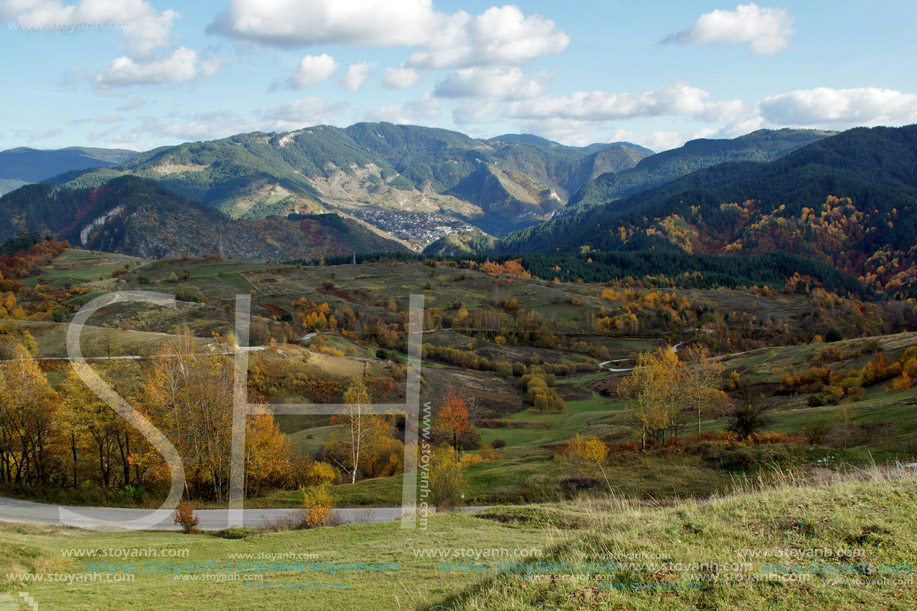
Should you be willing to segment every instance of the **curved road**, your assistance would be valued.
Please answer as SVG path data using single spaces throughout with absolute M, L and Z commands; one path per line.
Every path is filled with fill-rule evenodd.
M 0 497 L 0 522 L 31 523 L 84 527 L 94 525 L 95 521 L 111 522 L 135 520 L 149 514 L 153 510 L 145 509 L 95 507 L 60 506 Z M 399 520 L 403 510 L 399 507 L 378 508 L 337 508 L 332 510 L 336 524 L 364 523 Z M 263 509 L 253 508 L 244 510 L 244 525 L 249 528 L 261 528 L 281 520 L 294 517 L 299 510 L 295 508 Z M 199 519 L 198 528 L 202 530 L 222 530 L 228 526 L 227 509 L 203 509 L 193 512 Z M 179 530 L 170 517 L 150 530 Z M 86 516 L 88 520 L 83 522 L 78 518 L 61 519 L 60 509 Z M 462 508 L 466 510 L 485 509 L 475 506 Z
M 633 371 L 633 368 L 618 368 L 604 367 L 609 364 L 624 361 L 631 359 L 618 359 L 601 362 L 598 366 L 603 369 L 609 372 L 615 373 L 628 372 Z M 672 346 L 673 352 L 678 353 L 680 348 L 686 341 L 682 341 Z

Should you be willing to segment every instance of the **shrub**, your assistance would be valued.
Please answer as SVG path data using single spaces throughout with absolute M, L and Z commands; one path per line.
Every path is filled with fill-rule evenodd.
M 319 487 L 333 484 L 336 479 L 336 472 L 330 464 L 324 462 L 316 461 L 307 468 L 305 476 L 307 486 L 314 487 Z
M 495 451 L 491 445 L 486 444 L 482 444 L 479 449 L 476 455 L 480 457 L 482 461 L 487 461 L 496 460 L 501 458 Z
M 242 527 L 232 527 L 212 533 L 212 536 L 224 539 L 234 540 L 243 539 L 256 533 L 254 530 Z
M 174 523 L 181 526 L 183 532 L 187 534 L 193 534 L 198 532 L 197 527 L 199 523 L 199 519 L 195 516 L 192 508 L 186 504 L 180 504 L 176 509 L 174 513 Z
M 183 284 L 178 289 L 175 296 L 177 300 L 191 302 L 199 303 L 204 301 L 204 296 L 199 288 L 191 285 Z
M 63 322 L 66 317 L 68 312 L 67 308 L 61 305 L 58 305 L 53 308 L 51 312 L 54 322 Z
M 580 436 L 578 432 L 570 442 L 565 450 L 564 455 L 568 460 L 580 461 L 588 463 L 600 463 L 604 462 L 607 456 L 607 446 L 600 440 L 593 436 L 587 437 Z
M 767 413 L 767 406 L 763 404 L 756 404 L 747 398 L 733 406 L 726 414 L 728 423 L 727 430 L 735 433 L 741 438 L 747 438 L 757 432 L 769 423 L 770 419 Z
M 500 438 L 495 438 L 492 443 L 491 445 L 493 449 L 497 449 L 502 448 L 506 446 L 506 442 L 504 439 Z
M 461 505 L 467 485 L 462 475 L 462 467 L 456 451 L 451 446 L 444 446 L 439 448 L 434 452 L 429 481 L 432 502 L 441 510 L 448 510 Z
M 327 485 L 304 487 L 300 489 L 302 496 L 301 508 L 303 513 L 301 527 L 306 529 L 319 527 L 329 525 L 331 522 L 333 501 Z
M 897 378 L 893 379 L 892 385 L 895 390 L 906 390 L 910 388 L 912 384 L 911 376 L 905 371 Z
M 827 419 L 823 417 L 809 417 L 803 424 L 801 431 L 804 438 L 812 445 L 819 445 L 823 444 L 830 430 L 831 426 Z
M 502 377 L 508 378 L 513 376 L 513 368 L 511 363 L 504 361 L 497 361 L 495 364 L 495 369 L 496 373 Z

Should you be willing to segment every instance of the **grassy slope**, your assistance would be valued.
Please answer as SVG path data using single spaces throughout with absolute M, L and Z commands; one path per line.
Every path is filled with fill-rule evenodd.
M 669 507 L 643 507 L 613 500 L 489 510 L 490 518 L 454 514 L 431 517 L 428 530 L 402 531 L 397 522 L 248 536 L 238 541 L 211 536 L 168 533 L 105 533 L 36 526 L 0 525 L 0 559 L 7 572 L 84 573 L 84 560 L 61 557 L 61 548 L 190 549 L 190 562 L 229 561 L 229 553 L 316 553 L 321 562 L 398 562 L 401 570 L 384 573 L 354 572 L 335 575 L 289 570 L 266 573 L 263 582 L 281 585 L 308 582 L 349 582 L 346 591 L 310 591 L 247 589 L 242 581 L 211 582 L 175 581 L 170 574 L 138 574 L 133 583 L 29 583 L 26 587 L 0 581 L 0 593 L 27 591 L 44 608 L 94 609 L 151 608 L 167 601 L 171 609 L 368 609 L 621 609 L 644 610 L 719 609 L 910 609 L 917 592 L 914 582 L 882 586 L 875 577 L 858 578 L 813 576 L 807 583 L 784 583 L 775 579 L 743 584 L 709 583 L 700 588 L 651 593 L 610 589 L 601 583 L 684 583 L 696 579 L 677 566 L 671 570 L 634 567 L 585 581 L 536 579 L 504 574 L 446 571 L 435 559 L 415 557 L 414 548 L 477 549 L 541 549 L 543 561 L 606 561 L 622 554 L 647 554 L 651 562 L 686 563 L 751 563 L 742 573 L 760 580 L 764 563 L 787 564 L 788 560 L 759 558 L 738 552 L 745 549 L 863 549 L 860 559 L 822 558 L 818 562 L 835 566 L 912 564 L 917 554 L 917 527 L 912 517 L 917 507 L 917 482 L 910 480 L 842 484 L 807 488 L 789 487 L 701 504 L 689 502 Z M 570 570 L 543 565 L 540 570 L 565 576 Z M 736 573 L 720 572 L 721 580 Z
M 916 528 L 913 519 L 917 486 L 914 480 L 892 483 L 846 483 L 802 490 L 792 486 L 768 492 L 702 504 L 690 503 L 668 508 L 631 508 L 605 513 L 585 505 L 578 517 L 585 528 L 553 550 L 550 561 L 567 560 L 575 566 L 584 561 L 609 561 L 626 553 L 638 558 L 645 554 L 656 566 L 634 567 L 581 581 L 539 580 L 505 574 L 431 609 L 619 609 L 656 611 L 699 609 L 911 609 L 916 595 L 913 561 L 917 555 Z M 726 565 L 739 562 L 752 564 L 740 571 L 756 580 L 773 571 L 764 566 L 802 564 L 810 572 L 812 562 L 831 567 L 803 583 L 770 579 L 740 583 L 726 583 L 737 572 L 702 570 L 691 573 L 682 569 L 687 562 Z M 862 557 L 821 557 L 813 561 L 758 557 L 743 550 L 791 549 L 862 550 Z M 908 565 L 906 574 L 858 576 L 850 572 L 871 565 Z M 517 519 L 540 518 L 537 509 L 514 510 Z M 901 579 L 904 583 L 882 584 L 882 578 Z M 660 568 L 659 563 L 682 563 L 682 567 Z M 645 584 L 665 590 L 639 591 Z M 698 587 L 683 587 L 691 582 L 702 584 Z M 569 513 L 562 521 L 573 522 Z

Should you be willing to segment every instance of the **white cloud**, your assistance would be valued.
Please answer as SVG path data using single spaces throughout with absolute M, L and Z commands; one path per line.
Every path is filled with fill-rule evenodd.
M 508 116 L 526 119 L 551 117 L 592 121 L 602 121 L 663 116 L 689 116 L 709 120 L 730 121 L 748 110 L 741 101 L 717 102 L 707 102 L 709 92 L 681 83 L 673 83 L 654 91 L 646 92 L 638 96 L 627 93 L 620 94 L 603 91 L 577 92 L 564 96 L 540 98 L 512 103 L 508 110 Z
M 413 86 L 419 79 L 419 74 L 413 69 L 402 66 L 398 68 L 387 67 L 385 71 L 382 81 L 383 86 L 390 89 L 403 89 Z
M 693 28 L 669 35 L 664 39 L 662 43 L 705 44 L 721 42 L 734 44 L 747 42 L 751 52 L 759 54 L 772 54 L 785 50 L 789 45 L 789 38 L 796 33 L 793 27 L 794 18 L 784 9 L 761 7 L 754 3 L 739 5 L 735 11 L 715 10 L 700 17 Z
M 152 117 L 144 117 L 139 125 L 128 132 L 117 135 L 113 138 L 113 142 L 124 143 L 134 143 L 139 142 L 144 134 L 150 134 L 159 139 L 166 138 L 183 141 L 209 140 L 227 137 L 245 131 L 252 131 L 258 129 L 259 125 L 245 121 L 234 112 L 229 110 L 216 110 L 192 115 L 182 115 L 175 118 L 183 120 L 165 121 Z
M 218 15 L 207 31 L 241 40 L 282 47 L 304 47 L 322 44 L 393 46 L 421 46 L 411 57 L 406 66 L 421 69 L 491 65 L 519 65 L 544 55 L 562 52 L 569 43 L 569 37 L 557 28 L 554 22 L 539 15 L 525 16 L 517 6 L 492 7 L 475 17 L 463 11 L 450 14 L 435 10 L 432 0 L 402 0 L 383 2 L 376 0 L 311 0 L 307 3 L 296 0 L 230 0 L 229 7 Z
M 333 57 L 326 54 L 316 56 L 312 55 L 307 55 L 301 59 L 300 64 L 294 72 L 291 78 L 291 86 L 295 89 L 304 89 L 326 80 L 337 70 L 338 64 Z
M 118 110 L 125 111 L 134 110 L 144 106 L 146 102 L 142 98 L 138 97 L 134 97 L 118 107 Z
M 434 95 L 450 98 L 498 98 L 512 100 L 531 98 L 542 95 L 553 74 L 546 72 L 538 72 L 533 79 L 526 80 L 520 67 L 473 67 L 458 69 L 435 87 Z
M 55 138 L 63 134 L 64 130 L 60 128 L 51 128 L 43 131 L 37 131 L 19 130 L 14 133 L 15 137 L 20 140 L 24 138 L 30 143 L 48 139 Z
M 165 119 L 149 116 L 144 117 L 129 130 L 112 129 L 102 132 L 96 131 L 89 134 L 90 139 L 109 145 L 127 145 L 138 150 L 144 150 L 167 143 L 174 143 L 225 138 L 239 133 L 270 130 L 272 124 L 262 121 L 248 121 L 231 110 L 223 109 L 191 114 L 182 112 L 172 113 Z
M 218 14 L 208 31 L 243 40 L 284 47 L 298 47 L 322 44 L 376 45 L 385 47 L 422 44 L 428 40 L 431 31 L 436 29 L 444 17 L 434 9 L 432 0 L 402 0 L 381 2 L 377 0 L 312 0 L 305 2 L 298 0 L 230 0 L 228 8 Z
M 332 116 L 346 109 L 348 105 L 344 102 L 330 103 L 318 96 L 309 96 L 311 97 L 296 100 L 289 103 L 277 106 L 261 106 L 258 111 L 261 118 L 272 123 L 272 129 L 280 131 L 292 130 L 307 125 L 314 125 L 328 122 Z
M 117 58 L 104 70 L 95 76 L 95 84 L 101 88 L 116 87 L 146 84 L 174 84 L 183 83 L 211 75 L 219 69 L 220 65 L 218 61 L 201 61 L 196 52 L 186 47 L 179 47 L 168 54 L 150 59 L 138 60 L 125 56 Z
M 453 121 L 458 125 L 478 124 L 490 115 L 494 113 L 499 109 L 501 105 L 499 101 L 494 99 L 470 99 L 459 102 L 452 111 Z
M 842 128 L 857 126 L 898 125 L 917 122 L 917 94 L 910 94 L 895 90 L 872 88 L 846 89 L 817 88 L 810 90 L 799 90 L 766 98 L 760 104 L 761 116 L 770 123 L 781 126 L 800 126 Z
M 502 7 L 492 7 L 480 15 L 472 19 L 467 13 L 461 12 L 450 17 L 440 32 L 430 40 L 426 47 L 412 55 L 406 65 L 419 68 L 437 68 L 500 65 L 519 65 L 542 56 L 562 52 L 570 42 L 569 37 L 557 28 L 554 22 L 539 15 L 525 16 L 517 6 L 507 5 Z
M 399 105 L 393 105 L 375 108 L 363 113 L 360 119 L 366 121 L 384 121 L 399 124 L 412 124 L 435 125 L 439 122 L 439 118 L 443 107 L 443 100 L 436 98 L 429 94 L 424 94 L 419 100 Z
M 553 118 L 526 120 L 517 123 L 516 128 L 521 133 L 533 133 L 566 145 L 575 146 L 584 146 L 598 142 L 628 142 L 644 146 L 658 152 L 679 147 L 688 141 L 699 138 L 721 137 L 714 128 L 701 128 L 690 132 L 668 131 L 647 131 L 611 128 L 607 124 L 584 120 Z
M 604 140 L 614 142 L 628 142 L 646 147 L 658 152 L 680 147 L 690 140 L 718 136 L 717 131 L 710 128 L 703 128 L 697 131 L 689 133 L 666 131 L 658 131 L 646 132 L 618 129 L 609 134 Z
M 353 92 L 358 92 L 362 85 L 368 77 L 372 70 L 377 66 L 377 62 L 373 61 L 365 61 L 352 64 L 348 67 L 346 75 L 341 80 L 341 85 L 346 89 Z
M 179 18 L 180 14 L 172 10 L 158 12 L 150 3 L 143 0 L 81 0 L 76 4 L 64 4 L 58 0 L 6 0 L 0 4 L 0 18 L 13 21 L 20 30 L 55 32 L 74 32 L 95 30 L 103 27 L 122 32 L 129 55 L 140 58 L 148 57 L 157 50 L 167 48 L 171 45 L 173 21 Z

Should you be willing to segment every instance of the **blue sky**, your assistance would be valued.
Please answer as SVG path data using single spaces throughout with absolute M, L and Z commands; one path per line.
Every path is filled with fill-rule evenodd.
M 519 1 L 513 4 L 419 0 L 221 0 L 180 3 L 168 0 L 0 0 L 0 51 L 4 60 L 0 67 L 0 149 L 22 146 L 49 148 L 77 145 L 144 149 L 191 140 L 213 139 L 247 131 L 286 131 L 321 123 L 343 126 L 367 119 L 446 127 L 484 138 L 508 132 L 531 132 L 569 144 L 629 140 L 660 151 L 696 137 L 732 137 L 763 127 L 847 128 L 858 125 L 900 125 L 917 122 L 917 4 L 911 0 L 857 0 L 733 3 L 716 0 L 648 0 L 642 3 L 601 0 L 570 2 Z

